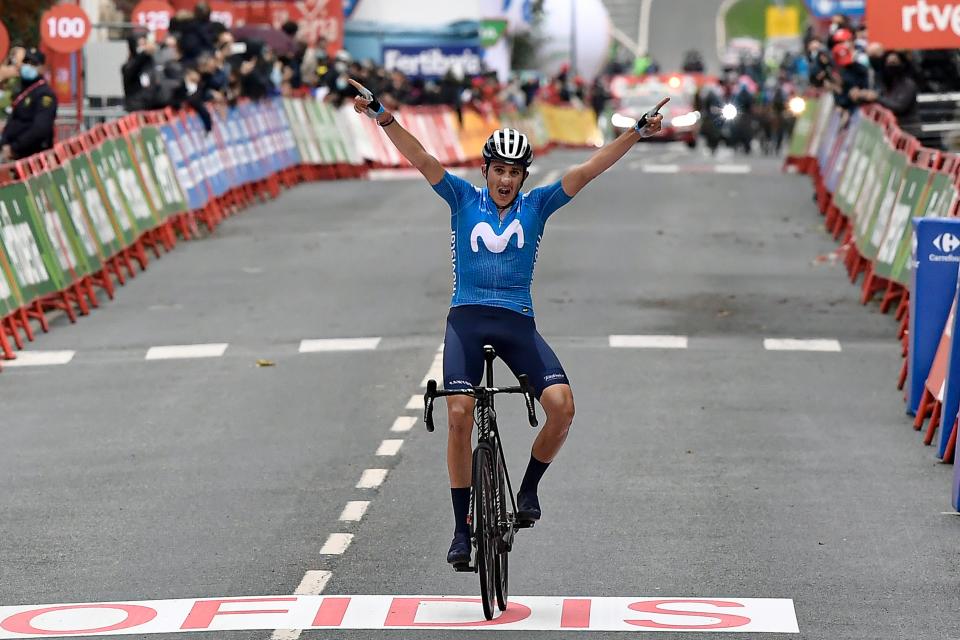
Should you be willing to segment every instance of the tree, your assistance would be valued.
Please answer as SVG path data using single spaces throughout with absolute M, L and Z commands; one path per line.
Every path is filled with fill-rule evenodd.
M 2 20 L 10 34 L 11 44 L 32 47 L 38 46 L 40 41 L 39 22 L 41 14 L 54 4 L 54 0 L 3 0 L 3 9 Z
M 532 19 L 529 29 L 515 33 L 510 36 L 511 56 L 511 68 L 515 70 L 525 70 L 537 67 L 537 55 L 543 41 L 539 28 L 543 18 L 543 8 L 544 0 L 534 0 L 531 7 Z

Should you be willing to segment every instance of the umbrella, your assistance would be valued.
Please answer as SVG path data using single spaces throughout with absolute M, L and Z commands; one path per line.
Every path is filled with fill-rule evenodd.
M 296 41 L 283 31 L 266 26 L 252 25 L 245 25 L 231 30 L 235 38 L 239 40 L 258 40 L 262 42 L 272 50 L 279 56 L 292 56 L 296 50 Z

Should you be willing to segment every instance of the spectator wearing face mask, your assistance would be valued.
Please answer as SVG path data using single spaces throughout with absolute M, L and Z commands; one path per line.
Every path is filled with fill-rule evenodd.
M 21 159 L 52 147 L 54 136 L 54 123 L 57 111 L 57 98 L 41 73 L 46 59 L 43 53 L 35 49 L 30 49 L 25 54 L 19 70 L 21 85 L 19 91 L 11 102 L 9 119 L 0 136 L 0 161 Z
M 856 110 L 858 104 L 853 96 L 860 90 L 867 90 L 869 83 L 869 74 L 868 69 L 856 61 L 853 45 L 849 42 L 842 42 L 834 46 L 832 53 L 837 70 L 837 76 L 834 81 L 835 104 L 849 112 Z
M 885 55 L 882 73 L 881 90 L 859 90 L 851 92 L 851 97 L 859 103 L 876 103 L 890 110 L 896 117 L 901 127 L 907 128 L 917 123 L 917 104 L 918 86 L 906 55 L 899 51 L 890 51 Z
M 151 108 L 153 100 L 151 94 L 155 81 L 153 74 L 156 64 L 154 58 L 156 47 L 146 34 L 140 33 L 128 37 L 129 57 L 121 68 L 124 93 L 124 108 L 128 111 L 136 111 Z

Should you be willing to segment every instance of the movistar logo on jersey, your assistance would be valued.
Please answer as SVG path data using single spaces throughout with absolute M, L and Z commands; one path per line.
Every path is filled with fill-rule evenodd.
M 482 239 L 485 247 L 488 251 L 495 253 L 502 253 L 507 247 L 512 237 L 516 234 L 518 248 L 523 248 L 524 244 L 524 233 L 520 221 L 515 219 L 504 231 L 503 233 L 498 235 L 489 223 L 485 222 L 481 222 L 475 225 L 471 233 L 471 247 L 474 253 L 479 253 L 479 248 L 478 239 Z

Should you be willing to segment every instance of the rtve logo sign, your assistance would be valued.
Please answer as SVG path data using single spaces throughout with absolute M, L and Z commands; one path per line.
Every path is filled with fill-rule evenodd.
M 866 17 L 871 40 L 879 42 L 887 49 L 923 49 L 960 48 L 960 0 L 867 0 Z
M 953 253 L 956 249 L 960 248 L 960 238 L 951 233 L 947 232 L 936 237 L 933 241 L 934 246 L 943 253 Z

